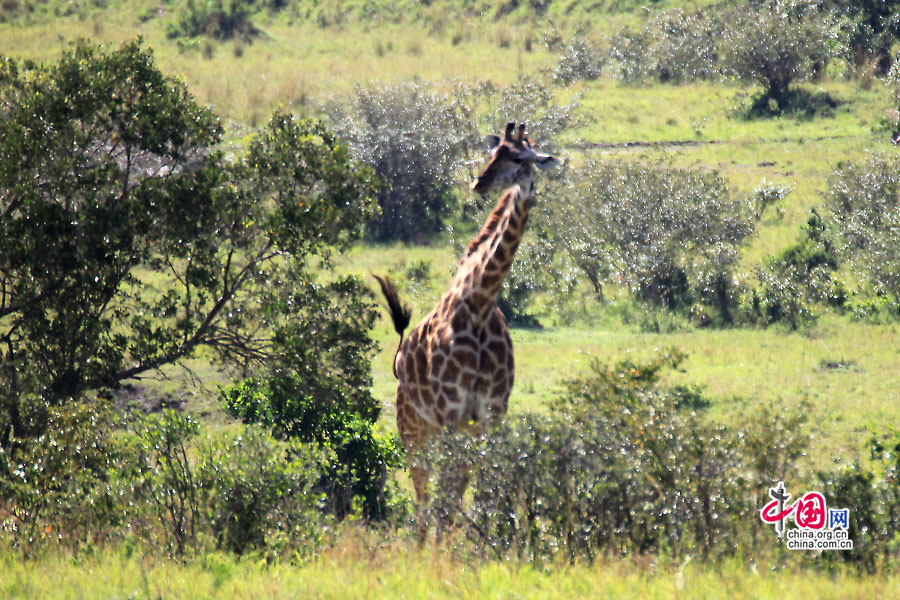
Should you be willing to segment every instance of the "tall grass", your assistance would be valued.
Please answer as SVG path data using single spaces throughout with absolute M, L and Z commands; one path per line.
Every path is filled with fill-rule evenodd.
M 107 550 L 76 558 L 50 555 L 24 562 L 8 554 L 0 556 L 0 596 L 8 600 L 67 600 L 127 598 L 138 600 L 165 599 L 300 598 L 509 598 L 548 599 L 596 597 L 645 600 L 719 598 L 734 600 L 759 598 L 868 600 L 891 599 L 900 585 L 897 574 L 881 573 L 864 578 L 846 573 L 828 573 L 802 568 L 816 563 L 812 556 L 799 557 L 791 569 L 774 568 L 768 561 L 736 560 L 714 565 L 697 564 L 689 560 L 676 564 L 652 556 L 577 565 L 530 565 L 512 562 L 474 563 L 435 548 L 419 548 L 404 542 L 376 546 L 351 538 L 320 558 L 297 564 L 267 564 L 263 557 L 235 558 L 214 553 L 186 564 L 119 550 Z

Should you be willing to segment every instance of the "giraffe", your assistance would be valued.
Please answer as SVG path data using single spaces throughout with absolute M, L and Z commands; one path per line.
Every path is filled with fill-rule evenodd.
M 525 124 L 508 123 L 502 140 L 497 134 L 485 137 L 491 154 L 488 162 L 470 187 L 481 196 L 500 186 L 510 186 L 502 195 L 475 238 L 468 244 L 456 275 L 435 308 L 416 325 L 404 341 L 403 334 L 410 321 L 410 310 L 400 302 L 396 289 L 387 278 L 376 277 L 387 300 L 395 328 L 400 338 L 393 365 L 394 374 L 398 381 L 396 407 L 399 434 L 409 456 L 413 456 L 434 436 L 443 430 L 483 433 L 489 424 L 499 421 L 506 412 L 514 377 L 513 349 L 506 321 L 495 301 L 523 235 L 534 200 L 534 168 L 549 169 L 560 163 L 554 156 L 537 153 L 525 132 Z M 427 500 L 428 465 L 410 461 L 410 473 L 419 507 Z

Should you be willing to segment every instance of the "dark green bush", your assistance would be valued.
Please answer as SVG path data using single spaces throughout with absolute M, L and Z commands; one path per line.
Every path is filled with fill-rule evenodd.
M 234 434 L 198 441 L 199 425 L 192 419 L 167 409 L 161 414 L 145 418 L 138 423 L 134 434 L 124 440 L 117 472 L 118 482 L 129 501 L 126 509 L 129 530 L 147 543 L 158 543 L 174 556 L 181 556 L 212 547 L 241 554 L 253 550 L 268 550 L 276 553 L 284 549 L 312 551 L 328 520 L 318 510 L 321 496 L 312 489 L 318 482 L 318 466 L 328 452 L 316 446 L 280 442 L 251 425 Z
M 231 386 L 224 395 L 228 411 L 246 423 L 256 423 L 270 429 L 277 438 L 321 445 L 333 452 L 334 459 L 321 464 L 320 489 L 328 494 L 327 508 L 342 518 L 357 508 L 368 518 L 385 517 L 391 501 L 384 496 L 388 471 L 400 463 L 397 442 L 392 438 L 375 435 L 374 426 L 381 412 L 381 405 L 372 395 L 370 362 L 375 346 L 368 334 L 379 315 L 369 293 L 355 278 L 345 278 L 320 286 L 309 283 L 300 288 L 286 287 L 281 289 L 278 310 L 285 318 L 279 322 L 273 340 L 275 357 L 256 376 Z
M 372 167 L 382 184 L 377 197 L 382 214 L 369 224 L 369 234 L 377 240 L 421 238 L 440 230 L 453 205 L 453 192 L 460 160 L 473 143 L 472 125 L 452 97 L 424 84 L 409 82 L 377 87 L 359 87 L 347 100 L 326 105 L 326 110 L 337 133 L 348 142 L 356 159 Z
M 208 536 L 212 537 L 217 548 L 240 554 L 253 550 L 263 550 L 273 553 L 288 550 L 305 554 L 314 553 L 329 523 L 327 518 L 321 514 L 321 505 L 326 499 L 315 489 L 319 481 L 320 464 L 334 462 L 326 449 L 314 445 L 280 442 L 255 427 L 246 427 L 237 435 L 210 440 L 198 446 L 196 474 L 198 487 L 204 498 L 201 517 Z
M 828 555 L 829 562 L 842 562 L 854 564 L 864 570 L 871 572 L 881 569 L 888 560 L 895 559 L 900 549 L 900 461 L 900 437 L 895 430 L 887 434 L 875 435 L 870 439 L 871 463 L 867 465 L 850 463 L 845 464 L 833 471 L 819 471 L 818 476 L 831 507 L 850 508 L 849 537 L 854 543 L 853 549 Z
M 354 501 L 360 502 L 363 515 L 374 519 L 385 516 L 389 506 L 384 489 L 388 472 L 401 462 L 396 439 L 376 435 L 373 428 L 382 408 L 371 394 L 370 358 L 375 346 L 367 334 L 377 317 L 376 308 L 359 282 L 351 278 L 320 287 L 308 285 L 303 289 L 286 289 L 282 303 L 288 316 L 274 340 L 278 355 L 257 378 L 244 380 L 224 392 L 229 412 L 246 423 L 258 423 L 268 428 L 279 438 L 323 445 L 333 451 L 335 459 L 322 464 L 320 487 L 327 493 L 330 510 L 341 517 L 354 510 Z
M 744 310 L 742 317 L 752 322 L 767 325 L 780 322 L 795 330 L 812 323 L 817 319 L 816 304 L 842 309 L 847 304 L 850 293 L 838 275 L 838 258 L 824 221 L 814 209 L 797 242 L 757 268 L 755 276 L 741 300 Z
M 12 545 L 28 550 L 47 542 L 63 543 L 74 549 L 103 541 L 110 535 L 110 528 L 120 523 L 121 514 L 115 479 L 110 472 L 118 459 L 118 449 L 107 435 L 112 426 L 110 413 L 98 405 L 85 403 L 65 408 L 47 406 L 35 398 L 28 398 L 29 404 L 40 404 L 44 425 L 40 435 L 16 441 L 15 447 L 0 448 L 0 507 L 8 510 L 8 520 L 0 522 Z
M 132 491 L 140 503 L 145 504 L 154 515 L 163 532 L 162 538 L 169 551 L 177 556 L 183 556 L 188 549 L 196 546 L 198 531 L 203 526 L 201 514 L 204 497 L 195 473 L 196 463 L 187 455 L 191 442 L 199 434 L 199 424 L 189 417 L 184 417 L 171 409 L 165 409 L 160 416 L 150 418 L 140 427 L 130 457 L 137 459 L 128 465 L 121 479 L 130 483 Z
M 860 72 L 873 65 L 875 74 L 880 77 L 887 73 L 893 62 L 891 51 L 893 45 L 900 37 L 900 19 L 898 15 L 900 4 L 897 0 L 826 0 L 823 4 L 842 18 L 840 25 L 847 38 L 846 47 L 846 60 Z
M 562 49 L 562 53 L 556 66 L 552 71 L 552 75 L 555 82 L 563 85 L 571 83 L 577 80 L 594 80 L 600 77 L 606 58 L 599 47 L 583 35 L 575 34 Z
M 897 242 L 897 233 L 900 228 L 900 162 L 896 157 L 874 156 L 864 163 L 841 163 L 830 178 L 824 205 L 829 212 L 827 217 L 835 231 L 835 247 L 840 256 L 871 285 L 875 294 L 886 294 L 895 299 L 900 297 L 900 246 Z
M 206 36 L 222 39 L 229 39 L 238 35 L 246 39 L 252 37 L 257 31 L 250 21 L 250 17 L 253 13 L 252 1 L 244 0 L 201 0 L 198 4 L 197 0 L 187 0 L 176 22 L 169 25 L 166 32 L 169 38 Z
M 276 11 L 282 10 L 288 4 L 286 0 L 187 0 L 180 8 L 175 21 L 167 26 L 167 34 L 169 38 L 206 36 L 219 39 L 229 39 L 238 37 L 249 40 L 261 32 L 253 25 L 250 19 L 253 15 L 263 10 Z
M 370 519 L 383 518 L 388 515 L 392 500 L 385 488 L 388 473 L 401 464 L 402 451 L 394 436 L 379 436 L 374 429 L 375 415 L 363 416 L 349 408 L 330 403 L 319 403 L 298 388 L 296 380 L 274 377 L 268 381 L 246 380 L 229 388 L 225 396 L 229 411 L 246 423 L 257 423 L 271 428 L 276 435 L 284 439 L 313 443 L 329 450 L 331 458 L 318 464 L 319 476 L 316 489 L 327 497 L 322 506 L 341 519 L 355 511 Z

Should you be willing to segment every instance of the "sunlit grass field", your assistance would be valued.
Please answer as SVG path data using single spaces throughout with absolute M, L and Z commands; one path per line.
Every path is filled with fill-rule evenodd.
M 900 585 L 896 575 L 860 576 L 816 570 L 813 556 L 797 560 L 785 572 L 745 558 L 724 564 L 656 564 L 656 559 L 604 561 L 591 565 L 536 565 L 514 562 L 478 564 L 441 552 L 398 543 L 370 544 L 353 536 L 315 561 L 267 566 L 264 557 L 233 558 L 214 554 L 184 565 L 112 549 L 76 559 L 49 555 L 27 562 L 0 554 L 0 598 L 354 598 L 358 597 L 511 598 L 611 597 L 616 598 L 895 598 Z M 138 1 L 67 18 L 0 23 L 0 55 L 51 63 L 70 42 L 83 37 L 110 45 L 142 35 L 164 71 L 184 79 L 196 97 L 237 128 L 261 126 L 275 108 L 315 115 L 321 102 L 350 94 L 356 85 L 416 78 L 447 87 L 452 80 L 489 81 L 503 85 L 553 66 L 557 55 L 538 42 L 548 22 L 477 20 L 451 22 L 441 29 L 401 22 L 320 27 L 285 14 L 256 19 L 264 34 L 253 43 L 200 41 L 183 47 L 165 37 L 166 13 L 143 22 L 137 17 L 156 3 Z M 644 359 L 669 346 L 685 351 L 689 357 L 670 381 L 703 386 L 714 402 L 709 417 L 739 428 L 742 413 L 770 400 L 788 408 L 807 402 L 813 441 L 801 470 L 808 473 L 841 461 L 864 459 L 868 434 L 899 422 L 900 324 L 873 324 L 828 314 L 808 331 L 790 332 L 780 327 L 646 333 L 621 318 L 623 308 L 612 305 L 591 307 L 573 324 L 559 325 L 553 315 L 542 316 L 543 328 L 512 330 L 517 367 L 510 412 L 542 411 L 568 380 L 595 359 L 610 364 L 630 357 Z M 767 215 L 744 250 L 742 268 L 748 269 L 795 241 L 812 207 L 820 203 L 831 173 L 840 161 L 863 161 L 869 153 L 892 151 L 882 122 L 893 119 L 889 91 L 879 82 L 831 79 L 802 85 L 812 93 L 827 93 L 838 103 L 830 117 L 749 119 L 742 115 L 754 91 L 731 82 L 631 86 L 603 79 L 558 90 L 559 101 L 579 101 L 580 126 L 564 135 L 564 158 L 578 163 L 588 152 L 718 171 L 737 192 L 747 193 L 765 181 L 791 186 L 782 217 Z M 414 308 L 413 322 L 429 312 L 452 275 L 456 259 L 452 245 L 441 236 L 427 246 L 361 245 L 337 260 L 339 270 L 369 278 L 370 273 L 392 272 Z M 180 369 L 167 370 L 168 379 L 140 382 L 151 392 L 185 400 L 185 408 L 216 428 L 227 424 L 216 390 L 229 379 L 202 356 L 190 365 L 206 386 L 198 389 Z M 385 318 L 372 332 L 380 347 L 373 363 L 373 394 L 384 402 L 383 427 L 393 429 L 395 381 L 390 371 L 397 337 Z M 625 23 L 640 23 L 640 9 L 605 14 L 592 24 L 591 35 L 599 38 Z M 407 284 L 402 276 L 412 264 L 430 264 L 428 281 Z M 559 13 L 556 22 L 567 32 L 576 19 Z M 606 12 L 628 3 L 599 2 Z
M 618 600 L 766 599 L 877 600 L 895 598 L 900 581 L 896 574 L 883 573 L 862 577 L 849 573 L 826 573 L 796 568 L 773 568 L 764 561 L 733 560 L 710 566 L 685 560 L 675 563 L 649 558 L 642 560 L 601 560 L 594 564 L 537 564 L 491 561 L 480 564 L 434 549 L 422 549 L 404 544 L 381 545 L 341 544 L 319 558 L 299 565 L 267 565 L 263 557 L 235 558 L 217 554 L 207 555 L 183 565 L 155 557 L 106 552 L 76 561 L 44 559 L 27 563 L 0 556 L 0 595 L 4 598 L 39 598 L 43 600 L 73 600 L 127 598 L 156 599 L 285 598 L 347 599 L 364 598 L 434 598 L 513 599 L 614 598 Z

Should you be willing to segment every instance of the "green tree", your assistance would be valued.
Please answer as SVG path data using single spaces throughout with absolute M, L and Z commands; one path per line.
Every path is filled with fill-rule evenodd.
M 821 13 L 803 3 L 775 1 L 749 9 L 743 8 L 733 13 L 719 45 L 725 72 L 742 81 L 763 86 L 763 93 L 757 104 L 767 108 L 772 101 L 776 110 L 782 111 L 789 102 L 789 89 L 793 83 L 813 76 L 822 70 L 840 45 L 833 38 L 834 29 L 828 19 L 828 13 Z
M 275 340 L 299 331 L 297 344 L 312 343 L 317 327 L 329 327 L 328 318 L 341 318 L 346 328 L 365 327 L 364 289 L 355 281 L 345 281 L 339 289 L 321 288 L 316 300 L 335 291 L 338 305 L 355 307 L 342 312 L 295 312 L 290 307 L 290 293 L 298 297 L 316 282 L 309 263 L 328 269 L 330 254 L 361 236 L 363 225 L 376 211 L 372 172 L 353 163 L 335 137 L 319 124 L 279 114 L 252 140 L 246 154 L 230 160 L 218 147 L 222 132 L 216 116 L 196 104 L 181 82 L 165 76 L 154 66 L 151 53 L 137 40 L 112 51 L 81 45 L 65 52 L 58 64 L 44 67 L 5 59 L 0 66 L 0 447 L 39 434 L 47 427 L 47 409 L 76 400 L 91 390 L 104 394 L 124 381 L 188 359 L 205 347 L 225 363 L 250 368 L 279 350 Z M 362 353 L 357 369 L 366 371 L 368 355 Z M 341 377 L 331 369 L 320 377 Z

